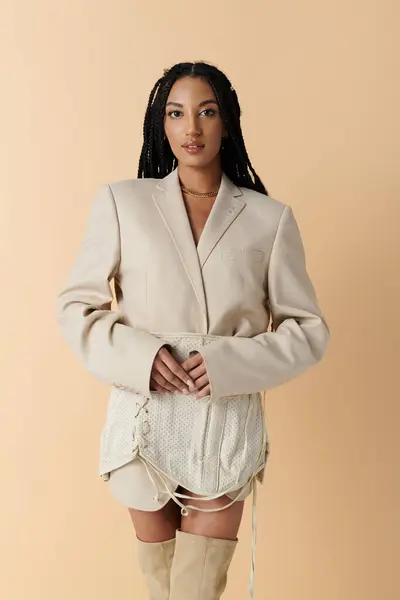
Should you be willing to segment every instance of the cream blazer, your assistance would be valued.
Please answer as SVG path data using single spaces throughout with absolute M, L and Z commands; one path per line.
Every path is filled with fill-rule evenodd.
M 163 343 L 153 332 L 210 334 L 224 337 L 201 348 L 211 386 L 211 398 L 265 391 L 299 376 L 324 356 L 330 333 L 317 301 L 316 293 L 307 271 L 303 243 L 293 211 L 288 205 L 252 190 L 238 187 L 224 174 L 214 205 L 196 247 L 180 189 L 177 168 L 163 179 L 129 179 L 101 185 L 92 203 L 84 237 L 75 261 L 57 298 L 57 318 L 65 339 L 88 371 L 113 388 L 129 389 L 150 398 L 150 375 L 154 358 Z M 128 454 L 111 445 L 107 455 L 102 458 L 101 473 L 129 461 Z M 118 309 L 111 311 L 112 293 L 110 283 L 113 278 Z

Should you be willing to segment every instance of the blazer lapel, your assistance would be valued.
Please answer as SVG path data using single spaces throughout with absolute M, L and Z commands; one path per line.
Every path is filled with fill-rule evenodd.
M 195 293 L 196 297 L 204 315 L 207 319 L 207 311 L 204 287 L 198 255 L 189 220 L 186 210 L 179 184 L 178 171 L 176 169 L 159 181 L 153 194 L 153 198 L 164 222 L 171 236 Z
M 222 236 L 246 205 L 244 200 L 242 191 L 223 173 L 219 190 L 213 206 L 204 228 L 201 234 L 197 248 L 200 264 L 202 268 L 216 245 Z
M 207 319 L 207 307 L 202 272 L 202 268 L 218 242 L 222 236 L 243 209 L 245 205 L 242 192 L 223 172 L 219 191 L 200 237 L 197 249 L 179 184 L 178 167 L 164 178 L 159 181 L 152 195 L 161 216 L 171 236 L 195 293 L 200 306 Z

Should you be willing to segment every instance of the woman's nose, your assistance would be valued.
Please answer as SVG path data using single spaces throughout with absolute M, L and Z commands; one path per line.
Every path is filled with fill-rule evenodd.
M 193 117 L 194 118 L 189 118 L 188 124 L 187 127 L 187 136 L 199 136 L 201 133 L 201 129 L 197 119 Z

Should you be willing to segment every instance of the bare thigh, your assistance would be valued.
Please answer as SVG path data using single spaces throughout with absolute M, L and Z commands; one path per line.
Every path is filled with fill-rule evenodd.
M 181 530 L 185 532 L 209 537 L 236 540 L 242 518 L 244 506 L 244 501 L 236 501 L 229 507 L 223 510 L 216 512 L 202 512 L 194 510 L 189 510 L 189 515 L 181 517 Z M 214 500 L 208 501 L 196 501 L 197 495 L 184 490 L 184 494 L 191 496 L 193 500 L 185 500 L 185 504 L 189 504 L 203 508 L 218 508 L 226 505 L 230 500 L 227 496 L 223 496 Z
M 129 508 L 129 513 L 137 536 L 141 541 L 148 542 L 157 542 L 166 541 L 176 536 L 176 530 L 180 527 L 181 517 L 180 507 L 171 499 L 164 507 L 156 511 L 146 511 Z
M 145 511 L 128 508 L 129 512 L 137 537 L 143 542 L 159 542 L 171 539 L 176 536 L 176 530 L 180 528 L 183 532 L 223 539 L 236 539 L 243 515 L 244 501 L 236 501 L 229 507 L 220 511 L 206 513 L 189 509 L 189 515 L 181 517 L 180 507 L 171 499 L 163 508 L 157 511 Z M 203 508 L 219 508 L 230 502 L 230 498 L 226 496 L 210 501 L 195 500 L 201 496 L 180 488 L 185 495 L 191 496 L 191 500 L 185 500 L 184 504 L 189 504 Z

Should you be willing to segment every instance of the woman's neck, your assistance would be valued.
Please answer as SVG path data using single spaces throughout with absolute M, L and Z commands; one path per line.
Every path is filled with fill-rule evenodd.
M 221 182 L 222 172 L 220 165 L 210 166 L 204 169 L 198 169 L 191 167 L 182 166 L 178 165 L 178 174 L 181 185 L 186 188 L 201 193 L 205 193 L 218 190 Z

